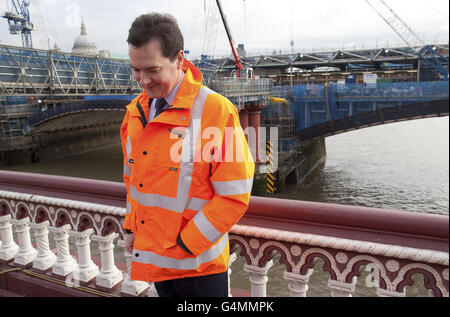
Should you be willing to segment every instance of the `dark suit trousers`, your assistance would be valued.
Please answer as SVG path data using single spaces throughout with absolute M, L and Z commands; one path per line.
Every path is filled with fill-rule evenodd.
M 170 280 L 154 283 L 156 289 L 160 297 L 228 297 L 228 272 L 215 274 L 195 277 L 190 277 Z

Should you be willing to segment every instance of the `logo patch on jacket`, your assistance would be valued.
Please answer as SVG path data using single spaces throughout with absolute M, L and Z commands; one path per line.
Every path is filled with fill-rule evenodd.
M 179 127 L 175 128 L 168 128 L 169 132 L 174 135 L 177 135 L 179 139 L 180 138 L 184 138 L 187 132 L 185 127 Z

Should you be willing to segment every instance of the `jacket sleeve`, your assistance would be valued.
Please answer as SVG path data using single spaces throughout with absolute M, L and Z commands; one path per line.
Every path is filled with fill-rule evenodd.
M 202 118 L 202 128 L 214 126 L 221 133 L 221 138 L 216 138 L 215 146 L 211 148 L 212 158 L 210 164 L 210 182 L 215 194 L 194 217 L 190 219 L 180 233 L 181 240 L 186 248 L 194 255 L 198 255 L 207 250 L 221 239 L 243 215 L 248 208 L 253 180 L 255 165 L 243 131 L 240 124 L 238 112 L 234 105 L 225 98 L 215 94 L 214 103 L 220 103 L 219 111 L 214 111 L 214 116 L 209 113 L 207 121 Z M 202 152 L 205 146 L 202 140 Z
M 131 153 L 131 141 L 129 137 L 127 128 L 128 126 L 129 112 L 127 111 L 121 126 L 120 134 L 121 138 L 121 142 L 123 155 L 123 178 L 124 182 L 127 192 L 127 198 L 125 219 L 122 227 L 127 230 L 135 232 L 135 212 L 133 207 L 132 209 L 132 202 L 130 198 L 129 188 L 131 175 L 131 168 L 129 164 L 129 160 Z

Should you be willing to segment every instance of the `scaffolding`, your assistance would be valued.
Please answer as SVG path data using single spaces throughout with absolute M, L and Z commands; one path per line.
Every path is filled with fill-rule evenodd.
M 289 92 L 289 87 L 274 87 L 272 94 L 272 101 L 263 109 L 261 114 L 262 120 L 261 124 L 266 127 L 278 127 L 278 149 L 279 153 L 289 153 L 295 149 L 297 143 L 297 125 L 294 113 L 296 113 L 291 109 L 292 105 L 288 100 Z M 277 102 L 273 101 L 278 98 Z
M 32 138 L 26 137 L 23 136 L 22 127 L 27 121 L 29 116 L 33 114 L 36 110 L 36 105 L 31 103 L 29 99 L 24 97 L 2 97 L 0 100 L 0 147 L 1 159 L 4 151 L 10 151 L 28 149 L 33 146 L 33 142 Z
M 135 80 L 128 60 L 115 59 L 98 56 L 86 56 L 50 50 L 29 49 L 4 45 L 0 45 L 0 96 L 32 95 L 37 96 L 78 96 L 104 94 L 127 94 L 140 93 L 141 89 Z
M 21 104 L 17 105 L 0 105 L 0 135 L 1 139 L 13 137 L 18 137 L 23 135 L 21 128 L 23 124 L 27 122 L 29 116 L 33 114 L 35 110 L 35 105 L 25 104 Z
M 251 103 L 256 104 L 261 103 L 267 106 L 270 102 L 270 98 L 272 94 L 273 86 L 273 80 L 265 78 L 240 78 L 228 77 L 230 78 L 212 79 L 210 82 L 210 88 L 219 93 L 225 96 L 237 107 L 238 111 L 244 109 L 246 105 Z

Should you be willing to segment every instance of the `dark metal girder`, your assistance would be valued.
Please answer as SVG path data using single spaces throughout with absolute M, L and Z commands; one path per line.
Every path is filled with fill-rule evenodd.
M 33 135 L 60 132 L 70 130 L 77 130 L 97 126 L 104 126 L 114 124 L 120 124 L 122 121 L 125 114 L 125 109 L 121 110 L 114 109 L 116 110 L 99 110 L 83 111 L 72 113 L 62 114 L 62 115 L 53 117 L 31 128 L 27 135 Z
M 410 63 L 416 68 L 419 57 L 407 48 L 401 47 L 399 48 L 381 48 L 361 50 L 341 50 L 330 52 L 302 53 L 278 55 L 258 56 L 251 56 L 243 58 L 249 66 L 255 69 L 269 69 L 278 68 L 282 70 L 289 66 L 312 69 L 316 67 L 329 66 L 338 66 L 342 68 L 346 64 L 355 64 L 359 63 L 372 64 L 375 69 L 381 62 L 404 63 Z M 233 68 L 234 64 L 228 64 L 229 58 L 209 60 L 209 63 L 219 65 L 215 70 L 222 71 L 226 71 Z M 267 62 L 262 62 L 263 58 Z

